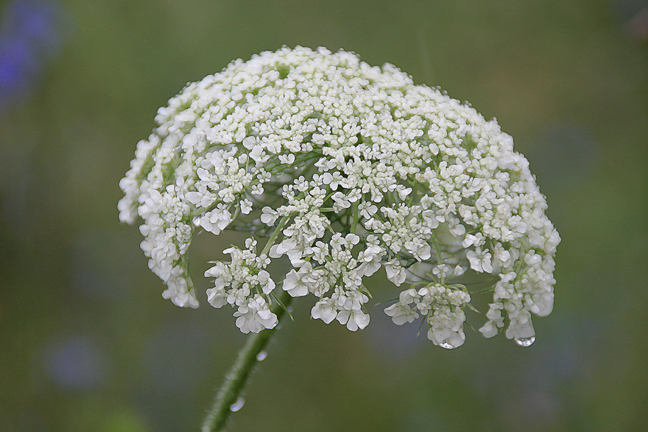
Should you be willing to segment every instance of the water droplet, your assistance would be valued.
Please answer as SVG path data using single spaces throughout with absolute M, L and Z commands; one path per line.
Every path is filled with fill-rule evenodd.
M 282 324 L 280 323 L 278 324 L 277 324 L 275 328 L 278 330 L 282 328 Z
M 294 312 L 293 311 L 293 308 L 290 306 L 287 307 L 287 312 L 290 313 Z
M 235 403 L 230 406 L 230 411 L 235 412 L 239 411 L 244 405 L 245 404 L 245 400 L 243 397 L 239 397 L 236 401 Z
M 257 361 L 261 362 L 262 361 L 267 357 L 267 351 L 260 351 L 256 357 Z
M 530 346 L 534 343 L 536 338 L 533 335 L 532 337 L 526 338 L 515 339 L 515 341 L 519 346 L 524 347 L 528 347 Z
M 442 342 L 438 345 L 442 347 L 442 348 L 449 349 L 454 349 L 458 347 L 450 344 L 451 343 L 446 342 Z

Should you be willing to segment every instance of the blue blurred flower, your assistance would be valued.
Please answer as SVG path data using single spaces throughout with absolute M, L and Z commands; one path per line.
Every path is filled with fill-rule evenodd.
M 105 380 L 107 368 L 106 361 L 97 343 L 92 338 L 76 336 L 61 340 L 52 341 L 46 348 L 44 357 L 46 369 L 51 380 L 62 388 L 76 390 L 86 390 L 95 388 Z
M 62 44 L 64 13 L 62 8 L 57 2 L 49 1 L 23 0 L 13 0 L 5 5 L 2 9 L 2 20 L 0 24 L 0 110 L 26 97 L 38 82 L 49 62 L 59 51 Z

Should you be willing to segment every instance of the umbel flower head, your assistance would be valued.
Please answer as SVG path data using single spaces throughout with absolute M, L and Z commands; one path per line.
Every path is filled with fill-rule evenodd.
M 371 294 L 362 281 L 382 268 L 393 285 L 395 302 L 384 310 L 399 325 L 421 318 L 427 324 L 429 340 L 447 349 L 463 345 L 466 307 L 471 308 L 471 293 L 462 282 L 476 277 L 492 298 L 481 333 L 490 338 L 506 327 L 506 335 L 525 347 L 535 340 L 531 315 L 547 316 L 553 308 L 554 256 L 560 237 L 545 215 L 546 204 L 523 157 L 514 151 L 512 138 L 471 108 L 435 89 L 413 84 L 412 79 L 391 64 L 372 68 L 352 53 L 298 47 L 263 53 L 246 62 L 237 59 L 221 72 L 189 85 L 157 113 L 154 133 L 138 144 L 135 158 L 120 185 L 126 196 L 119 203 L 121 221 L 133 223 L 139 215 L 143 220 L 140 230 L 145 238 L 141 245 L 152 271 L 168 286 L 163 296 L 179 306 L 197 307 L 198 301 L 188 272 L 187 253 L 194 232 L 199 229 L 217 235 L 227 228 L 251 232 L 243 248 L 233 246 L 223 251 L 232 258 L 227 262 L 218 262 L 204 274 L 215 282 L 207 292 L 208 302 L 217 309 L 228 304 L 235 308 L 236 325 L 245 333 L 276 327 L 278 319 L 270 309 L 280 289 L 294 297 L 314 295 L 312 317 L 328 323 L 336 320 L 352 331 L 365 328 L 371 320 L 365 308 Z M 292 267 L 285 275 L 271 276 L 267 268 L 273 260 L 285 260 Z

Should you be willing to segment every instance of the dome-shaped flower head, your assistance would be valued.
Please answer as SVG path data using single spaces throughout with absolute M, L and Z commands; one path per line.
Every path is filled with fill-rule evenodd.
M 535 337 L 530 314 L 545 316 L 553 310 L 554 254 L 560 237 L 545 215 L 546 204 L 522 155 L 514 152 L 512 138 L 475 111 L 435 89 L 413 84 L 411 78 L 390 64 L 371 68 L 352 53 L 298 48 L 262 53 L 246 62 L 235 60 L 224 71 L 189 85 L 157 113 L 158 126 L 148 139 L 140 142 L 130 169 L 120 184 L 126 196 L 119 203 L 121 221 L 133 223 L 138 215 L 142 218 L 143 248 L 153 272 L 169 287 L 162 295 L 179 306 L 197 307 L 198 303 L 187 269 L 187 253 L 194 231 L 203 230 L 218 235 L 222 230 L 234 228 L 251 232 L 243 248 L 231 247 L 223 251 L 232 259 L 217 263 L 205 273 L 215 284 L 206 292 L 209 303 L 218 308 L 227 304 L 235 308 L 236 325 L 245 333 L 276 327 L 278 319 L 270 307 L 281 289 L 293 296 L 315 296 L 312 317 L 328 323 L 336 320 L 352 331 L 365 328 L 371 321 L 365 307 L 371 295 L 362 281 L 382 268 L 393 285 L 395 302 L 384 310 L 398 325 L 420 319 L 427 323 L 429 340 L 448 349 L 465 342 L 463 326 L 472 295 L 465 281 L 479 281 L 479 291 L 492 297 L 480 333 L 489 338 L 507 325 L 506 336 L 528 346 Z M 292 268 L 284 275 L 269 275 L 268 266 L 273 260 L 284 260 Z

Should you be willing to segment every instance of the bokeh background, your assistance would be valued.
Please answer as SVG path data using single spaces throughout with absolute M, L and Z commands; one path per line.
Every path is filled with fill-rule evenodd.
M 149 136 L 156 110 L 187 83 L 222 69 L 231 60 L 285 45 L 352 49 L 370 64 L 392 63 L 411 74 L 417 83 L 443 87 L 454 98 L 470 101 L 486 118 L 496 117 L 528 160 L 550 205 L 548 213 L 563 237 L 557 256 L 556 308 L 550 317 L 534 320 L 538 338 L 533 347 L 523 349 L 501 336 L 489 341 L 469 329 L 464 347 L 449 352 L 416 335 L 417 325 L 395 327 L 376 305 L 369 328 L 359 333 L 308 319 L 312 298 L 295 301 L 294 323 L 286 320 L 247 390 L 245 407 L 233 416 L 232 431 L 439 431 L 645 431 L 648 423 L 648 86 L 648 0 L 401 0 L 397 1 L 103 0 L 13 0 L 0 2 L 0 431 L 34 431 L 155 432 L 197 430 L 215 388 L 245 340 L 227 309 L 183 310 L 162 299 L 163 284 L 148 271 L 137 228 L 118 224 L 119 180 L 128 168 L 138 140 Z M 227 233 L 216 244 L 200 238 L 191 248 L 196 275 L 227 245 L 240 239 Z M 389 298 L 382 275 L 372 278 L 375 300 Z M 198 281 L 202 301 L 209 281 Z

